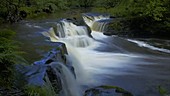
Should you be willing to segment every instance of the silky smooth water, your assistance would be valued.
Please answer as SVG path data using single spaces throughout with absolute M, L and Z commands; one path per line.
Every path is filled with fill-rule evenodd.
M 47 36 L 49 41 L 56 42 L 64 42 L 67 48 L 69 56 L 68 57 L 71 61 L 75 69 L 76 77 L 76 83 L 81 87 L 82 92 L 87 89 L 95 86 L 104 85 L 113 85 L 121 87 L 131 92 L 136 96 L 160 96 L 158 90 L 158 86 L 161 86 L 170 89 L 170 57 L 169 50 L 160 48 L 154 47 L 146 43 L 135 40 L 117 37 L 118 36 L 106 36 L 101 33 L 100 30 L 94 29 L 91 34 L 93 38 L 89 37 L 85 26 L 78 26 L 66 20 L 62 20 L 58 22 L 50 22 L 59 28 L 55 30 L 49 26 L 46 22 L 39 22 L 31 23 L 27 22 L 21 25 L 19 24 L 20 30 L 23 26 L 33 31 L 25 33 L 24 32 L 18 33 L 18 40 L 24 40 L 30 43 L 35 43 L 36 40 L 36 45 L 30 47 L 39 46 L 43 46 L 46 44 L 52 47 L 55 47 L 55 43 L 47 43 L 46 38 L 43 38 L 43 35 Z M 86 18 L 87 21 L 85 21 L 90 28 L 92 28 L 93 24 L 101 18 L 104 19 L 108 19 L 108 16 L 104 17 L 105 16 L 94 17 L 90 19 Z M 22 38 L 22 36 L 29 36 L 29 38 Z M 33 50 L 44 50 L 37 48 Z M 27 26 L 28 23 L 33 26 Z M 40 55 L 44 55 L 42 53 L 38 53 Z M 58 32 L 60 34 L 57 37 Z M 38 33 L 38 36 L 34 35 Z M 99 25 L 101 25 L 99 21 Z

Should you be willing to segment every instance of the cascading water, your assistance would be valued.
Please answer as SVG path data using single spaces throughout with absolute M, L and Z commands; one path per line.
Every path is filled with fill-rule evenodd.
M 65 19 L 57 23 L 57 33 L 60 35 L 58 36 L 57 36 L 53 33 L 56 33 L 51 29 L 47 32 L 46 32 L 42 34 L 46 36 L 51 38 L 49 39 L 52 40 L 54 42 L 58 41 L 63 42 L 65 43 L 68 51 L 69 57 L 72 60 L 73 68 L 74 66 L 77 79 L 76 77 L 77 82 L 81 85 L 88 85 L 90 84 L 95 85 L 102 81 L 98 80 L 100 81 L 96 81 L 94 77 L 92 77 L 96 74 L 106 73 L 110 71 L 106 68 L 119 68 L 123 66 L 127 66 L 124 63 L 129 61 L 131 56 L 133 57 L 133 55 L 121 54 L 116 54 L 101 52 L 95 50 L 95 48 L 105 45 L 103 42 L 99 42 L 95 40 L 106 38 L 108 37 L 101 34 L 102 33 L 97 34 L 96 32 L 92 33 L 93 34 L 97 35 L 97 37 L 94 36 L 94 39 L 93 39 L 88 36 L 88 32 L 86 27 L 84 26 L 78 26 L 69 21 L 68 21 Z M 93 25 L 96 20 L 103 19 L 101 20 L 108 19 L 108 18 L 107 14 L 106 17 L 102 16 L 96 17 L 94 17 L 95 21 L 91 24 L 88 22 L 91 25 Z M 114 62 L 115 63 L 114 65 L 110 62 Z M 120 60 L 122 59 L 126 60 L 124 61 Z M 54 40 L 54 38 L 55 36 L 56 40 Z M 121 49 L 117 48 L 119 49 L 117 50 L 123 50 Z M 106 27 L 104 26 L 100 25 L 103 27 Z M 116 71 L 115 74 L 117 74 Z
M 75 82 L 80 86 L 85 86 L 89 87 L 96 86 L 104 84 L 108 84 L 111 85 L 116 84 L 133 91 L 137 95 L 146 95 L 149 87 L 142 85 L 143 83 L 150 84 L 150 81 L 145 81 L 145 78 L 150 78 L 156 80 L 161 76 L 161 78 L 163 73 L 159 72 L 155 75 L 154 71 L 151 67 L 152 72 L 148 71 L 144 66 L 149 66 L 157 64 L 160 60 L 163 67 L 170 60 L 165 56 L 169 56 L 156 51 L 149 49 L 144 48 L 134 43 L 122 38 L 112 36 L 108 37 L 109 36 L 104 36 L 101 32 L 105 30 L 107 24 L 110 17 L 109 15 L 99 15 L 83 14 L 83 18 L 85 23 L 91 28 L 92 32 L 93 39 L 88 36 L 87 28 L 84 26 L 78 26 L 69 21 L 65 19 L 57 23 L 57 32 L 58 36 L 56 36 L 53 27 L 48 32 L 42 33 L 46 36 L 49 37 L 52 42 L 64 42 L 67 48 L 69 56 L 68 57 L 75 68 L 76 80 Z M 136 74 L 142 75 L 144 80 L 137 80 L 140 78 Z M 154 55 L 160 55 L 166 57 L 166 58 L 159 57 Z M 84 91 L 83 87 L 79 87 L 82 89 L 80 94 L 82 95 L 82 91 Z M 73 93 L 78 90 L 73 88 Z M 65 90 L 65 94 L 69 93 L 68 90 Z M 144 75 L 141 73 L 146 73 L 150 73 Z M 68 76 L 67 79 L 72 78 Z M 134 85 L 130 83 L 133 81 Z M 69 85 L 63 85 L 65 87 Z M 145 91 L 141 91 L 142 88 Z M 167 73 L 162 72 L 166 75 Z M 168 79 L 166 76 L 164 78 Z M 153 96 L 158 96 L 154 94 Z M 137 86 L 140 85 L 140 87 Z M 71 82 L 67 83 L 68 84 Z
M 88 13 L 84 13 L 83 16 L 84 22 L 90 27 L 92 31 L 96 31 L 103 32 L 107 29 L 107 24 L 112 21 L 112 18 L 111 20 L 110 15 L 106 14 L 94 14 L 96 15 Z
M 93 39 L 88 36 L 88 32 L 86 27 L 84 26 L 78 26 L 69 21 L 68 22 L 65 18 L 64 20 L 62 20 L 58 23 L 57 24 L 57 32 L 59 36 L 56 36 L 53 28 L 49 28 L 51 29 L 47 32 L 43 32 L 42 34 L 47 37 L 49 37 L 52 42 L 64 42 L 66 44 L 69 55 L 67 59 L 70 59 L 75 69 L 76 76 L 77 81 L 74 82 L 80 82 L 78 83 L 77 83 L 79 86 L 81 80 L 83 80 L 84 79 L 86 81 L 85 79 L 87 79 L 85 75 L 85 73 L 83 73 L 83 69 L 84 70 L 80 63 L 81 63 L 79 59 L 81 58 L 81 56 L 77 51 L 77 49 L 86 48 L 92 45 L 93 43 Z M 82 93 L 82 91 L 80 90 L 73 90 L 76 88 L 73 88 L 72 91 L 73 92 L 77 93 L 77 91 Z M 61 86 L 65 87 L 63 88 L 67 88 L 68 84 L 73 83 L 71 82 L 69 83 L 67 83 Z M 64 94 L 66 94 L 69 92 L 66 90 L 64 90 Z M 65 95 L 68 96 L 79 96 L 77 95 Z M 68 76 L 67 78 L 69 81 L 70 76 Z M 63 73 L 69 73 L 67 72 L 69 71 L 65 72 Z M 78 95 L 81 96 L 83 95 Z
M 48 65 L 54 70 L 56 75 L 60 77 L 62 85 L 62 93 L 61 91 L 60 96 L 82 96 L 81 91 L 75 80 L 75 79 L 72 73 L 65 65 L 60 62 L 53 62 Z
M 86 47 L 92 44 L 93 42 L 93 40 L 88 36 L 88 32 L 86 27 L 84 26 L 78 26 L 69 21 L 68 22 L 65 18 L 64 20 L 62 20 L 58 23 L 57 24 L 57 32 L 59 35 L 60 40 L 59 38 L 59 40 L 66 43 L 76 47 Z M 54 29 L 53 32 L 45 33 L 43 34 L 46 36 L 48 35 L 48 38 L 49 36 L 52 40 L 53 37 L 56 37 L 56 35 L 52 33 L 54 33 Z M 53 35 L 55 36 L 50 36 Z M 53 41 L 55 42 L 54 39 Z M 49 35 L 47 34 L 51 34 Z
M 53 28 L 51 28 L 47 31 L 49 32 L 44 32 L 42 33 L 44 36 L 49 37 L 51 42 L 57 42 L 59 38 L 56 36 Z

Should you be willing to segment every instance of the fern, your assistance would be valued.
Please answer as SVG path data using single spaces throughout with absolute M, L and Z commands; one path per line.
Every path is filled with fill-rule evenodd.
M 0 67 L 1 65 L 0 70 L 0 85 L 5 86 L 11 86 L 13 77 L 13 73 L 15 69 L 14 66 L 15 64 L 24 62 L 25 64 L 27 63 L 26 60 L 25 60 L 20 56 L 18 55 L 22 53 L 23 52 L 17 51 L 19 47 L 18 46 L 17 42 L 13 40 L 12 39 L 12 38 L 15 34 L 15 32 L 9 29 L 4 29 L 0 30 Z

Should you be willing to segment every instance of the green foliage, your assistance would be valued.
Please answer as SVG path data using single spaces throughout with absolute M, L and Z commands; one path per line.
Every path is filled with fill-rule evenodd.
M 57 95 L 52 89 L 50 85 L 46 83 L 44 86 L 39 86 L 27 85 L 25 88 L 25 93 L 29 95 L 27 96 L 57 96 Z
M 33 18 L 38 18 L 47 17 L 49 14 L 54 13 L 60 10 L 64 10 L 67 9 L 67 1 L 65 0 L 31 0 L 29 4 L 31 5 L 27 6 L 22 6 L 20 9 L 20 11 L 22 11 L 26 12 L 28 16 L 26 17 Z
M 28 16 L 31 17 L 33 15 L 42 15 L 37 13 L 52 13 L 57 11 L 58 10 L 63 10 L 67 9 L 67 0 L 0 0 L 1 1 L 0 6 L 0 21 L 4 22 L 5 21 L 12 23 L 17 22 Z
M 47 94 L 49 93 L 47 89 L 42 87 L 36 86 L 27 86 L 26 88 L 26 92 L 28 95 L 29 96 L 51 96 Z
M 86 7 L 84 8 L 88 7 L 92 7 L 95 1 L 96 0 L 77 0 L 78 3 L 80 7 Z
M 31 2 L 31 6 L 37 7 L 36 8 L 37 10 L 48 9 L 54 11 L 58 10 L 59 9 L 65 9 L 66 7 L 67 2 L 64 0 L 34 0 Z
M 153 18 L 158 21 L 162 20 L 163 16 L 163 14 L 166 10 L 165 6 L 163 6 L 163 2 L 160 0 L 149 0 L 149 2 L 147 3 L 145 11 L 146 11 L 146 12 L 142 14 L 150 17 L 154 17 Z
M 118 32 L 121 31 L 122 31 L 122 29 L 123 25 L 122 25 L 121 21 L 118 21 L 118 20 L 114 22 L 109 25 L 114 28 L 114 30 Z
M 112 8 L 113 8 L 122 0 L 99 0 L 96 2 L 96 6 L 103 7 L 107 10 L 107 9 Z
M 128 23 L 126 24 L 122 24 L 129 27 L 127 28 L 134 32 L 132 33 L 128 32 L 133 35 L 134 34 L 138 35 L 138 36 L 143 34 L 144 35 L 156 36 L 156 34 L 160 34 L 161 32 L 169 32 L 170 30 L 170 18 L 169 20 L 170 12 L 170 4 L 169 6 L 170 1 L 168 0 L 122 0 L 114 7 L 109 9 L 109 13 L 110 12 L 115 16 L 122 18 L 125 18 L 124 23 Z M 168 35 L 161 35 L 164 37 L 169 36 L 168 33 L 165 33 Z M 137 33 L 133 33 L 136 31 L 138 31 Z M 117 27 L 115 24 L 114 27 L 115 25 L 117 29 Z M 121 26 L 123 27 L 125 26 Z M 122 29 L 124 28 L 120 28 Z M 128 35 L 127 33 L 126 35 Z
M 7 29 L 2 29 L 0 32 L 0 37 L 8 39 L 11 39 L 15 34 L 15 32 L 11 30 Z
M 161 1 L 163 0 L 148 0 L 150 1 L 146 0 L 140 0 L 131 2 L 132 3 L 128 11 L 131 13 L 129 14 L 134 14 L 138 16 L 152 17 L 154 20 L 160 21 L 163 17 L 163 13 L 165 13 L 166 9 L 165 5 L 164 7 L 164 2 Z M 132 8 L 132 12 L 131 10 Z
M 78 2 L 77 4 L 78 0 L 67 0 L 67 6 L 70 8 L 80 7 L 79 6 Z
M 12 38 L 15 34 L 16 33 L 11 30 L 7 29 L 3 29 L 1 30 L 0 31 L 0 67 L 1 65 L 0 70 L 0 85 L 5 86 L 9 86 L 13 83 L 11 81 L 13 77 L 14 68 L 14 64 L 18 63 L 19 62 L 21 57 L 17 55 L 21 52 L 19 52 L 17 51 L 18 47 L 15 41 L 11 40 Z M 23 60 L 22 58 L 21 60 Z
M 7 21 L 11 23 L 16 22 L 20 19 L 19 12 L 18 8 L 19 8 L 21 4 L 21 0 L 0 0 L 1 4 L 0 2 L 0 17 L 6 21 Z
M 31 7 L 24 6 L 19 8 L 21 9 L 19 10 L 24 11 L 29 14 L 33 14 L 34 11 L 37 10 L 36 7 L 33 6 Z
M 160 95 L 165 96 L 163 95 L 167 95 L 167 93 L 168 93 L 166 89 L 160 86 L 158 86 L 158 90 L 160 94 Z
M 82 7 L 83 8 L 91 7 L 95 6 L 95 2 L 98 0 L 67 0 L 67 6 L 70 8 Z
M 121 3 L 120 2 L 118 6 L 116 6 L 116 7 L 113 11 L 113 13 L 115 13 L 120 16 L 137 16 L 150 17 L 157 21 L 163 20 L 161 19 L 164 18 L 164 13 L 168 11 L 168 6 L 170 5 L 166 5 L 167 0 L 162 0 L 164 1 L 160 0 L 122 0 Z

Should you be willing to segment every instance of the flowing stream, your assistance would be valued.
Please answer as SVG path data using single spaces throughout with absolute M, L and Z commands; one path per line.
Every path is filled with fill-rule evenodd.
M 75 83 L 79 86 L 80 90 L 75 88 L 70 91 L 80 91 L 81 95 L 87 89 L 95 86 L 104 85 L 113 85 L 121 87 L 131 92 L 136 96 L 160 96 L 158 92 L 158 86 L 162 86 L 166 88 L 166 89 L 170 89 L 170 51 L 167 49 L 163 49 L 152 46 L 144 42 L 130 39 L 122 38 L 115 36 L 106 36 L 102 33 L 107 27 L 107 21 L 111 20 L 110 15 L 90 14 L 84 14 L 83 17 L 85 23 L 89 26 L 92 31 L 91 33 L 92 37 L 90 36 L 86 26 L 80 26 L 76 25 L 72 22 L 66 19 L 50 21 L 36 22 L 24 22 L 24 24 L 19 24 L 20 27 L 16 30 L 25 31 L 23 27 L 30 29 L 25 32 L 26 33 L 22 32 L 18 34 L 18 39 L 31 45 L 31 47 L 24 47 L 29 48 L 33 47 L 35 52 L 39 56 L 44 55 L 49 48 L 55 47 L 55 43 L 47 43 L 42 35 L 42 34 L 48 38 L 50 42 L 65 42 L 68 52 L 68 57 L 73 66 L 75 70 L 76 78 Z M 49 47 L 42 48 L 42 46 L 51 46 Z M 56 29 L 51 27 L 55 25 Z M 69 77 L 66 78 L 69 79 Z

